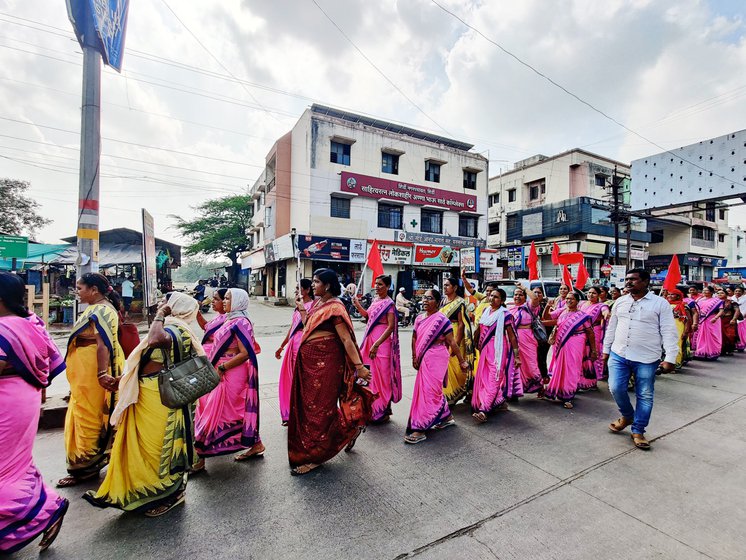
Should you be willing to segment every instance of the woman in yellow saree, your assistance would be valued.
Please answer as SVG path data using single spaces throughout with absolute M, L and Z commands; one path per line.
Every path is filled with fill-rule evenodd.
M 147 517 L 161 516 L 184 501 L 188 472 L 196 461 L 193 434 L 193 404 L 173 410 L 162 404 L 158 384 L 158 374 L 163 367 L 164 353 L 168 352 L 172 363 L 177 363 L 190 354 L 205 355 L 198 337 L 192 331 L 191 323 L 195 321 L 199 307 L 195 298 L 175 291 L 158 311 L 147 337 L 139 344 L 128 358 L 119 385 L 119 400 L 110 420 L 117 430 L 108 470 L 103 482 L 97 491 L 89 491 L 83 497 L 92 504 L 101 508 L 112 507 L 127 511 L 143 511 Z
M 472 369 L 474 358 L 474 351 L 472 331 L 472 327 L 468 317 L 466 303 L 459 291 L 458 278 L 450 277 L 444 284 L 444 296 L 440 310 L 451 321 L 454 339 L 460 350 L 462 355 L 469 365 L 468 372 Z M 449 405 L 452 406 L 468 393 L 469 388 L 470 374 L 462 369 L 457 357 L 452 355 L 449 361 L 447 383 L 443 391 Z
M 115 401 L 116 378 L 120 376 L 124 362 L 124 356 L 117 337 L 121 300 L 104 275 L 96 273 L 86 273 L 77 282 L 78 299 L 88 306 L 74 326 L 68 341 L 66 359 L 67 376 L 70 386 L 70 398 L 66 414 L 64 434 L 68 475 L 57 482 L 58 487 L 69 487 L 97 477 L 100 470 L 106 466 L 113 432 L 109 425 L 109 417 Z

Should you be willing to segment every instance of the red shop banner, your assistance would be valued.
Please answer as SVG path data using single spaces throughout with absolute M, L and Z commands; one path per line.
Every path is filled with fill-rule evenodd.
M 359 196 L 378 199 L 390 199 L 420 205 L 428 205 L 439 206 L 446 210 L 459 211 L 477 211 L 477 195 L 472 195 L 392 180 L 342 171 L 341 176 L 340 191 L 357 194 Z

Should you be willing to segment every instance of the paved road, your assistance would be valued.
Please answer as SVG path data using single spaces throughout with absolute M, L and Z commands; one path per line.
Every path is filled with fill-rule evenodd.
M 309 558 L 434 559 L 460 557 L 514 559 L 688 559 L 693 558 L 742 559 L 746 556 L 746 358 L 742 354 L 713 363 L 696 363 L 681 374 L 659 377 L 651 432 L 653 451 L 644 452 L 631 448 L 629 435 L 610 434 L 605 425 L 617 415 L 606 388 L 579 396 L 575 410 L 568 411 L 555 404 L 529 397 L 484 425 L 474 425 L 465 406 L 456 407 L 457 427 L 435 435 L 419 446 L 407 446 L 402 442 L 414 379 L 409 360 L 409 334 L 403 334 L 404 394 L 389 425 L 369 428 L 351 454 L 344 453 L 308 477 L 289 477 L 284 429 L 280 425 L 276 396 L 277 364 L 272 355 L 282 337 L 276 332 L 290 312 L 253 304 L 251 309 L 265 350 L 261 355 L 262 433 L 267 449 L 266 459 L 235 465 L 228 456 L 208 461 L 208 472 L 190 480 L 186 506 L 155 520 L 111 510 L 97 510 L 78 498 L 91 485 L 62 491 L 73 502 L 61 535 L 45 558 L 235 558 Z M 35 456 L 47 481 L 64 474 L 62 431 L 40 433 Z M 14 558 L 37 558 L 36 550 L 19 552 Z

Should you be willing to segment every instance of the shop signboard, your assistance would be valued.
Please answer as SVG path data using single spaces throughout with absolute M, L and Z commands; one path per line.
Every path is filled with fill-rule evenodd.
M 275 248 L 274 244 L 270 242 L 264 247 L 265 263 L 272 263 L 276 261 Z
M 611 270 L 609 275 L 610 279 L 610 284 L 619 288 L 624 288 L 624 281 L 626 274 L 626 267 L 623 265 L 612 265 Z
M 28 252 L 28 237 L 5 235 L 0 235 L 0 258 L 10 258 L 26 259 Z
M 478 249 L 472 247 L 468 248 L 462 248 L 459 252 L 460 264 L 466 273 L 475 273 L 479 271 Z
M 449 246 L 415 245 L 415 252 L 414 261 L 416 265 L 439 267 L 454 267 L 459 266 L 459 253 L 458 249 Z
M 479 252 L 479 266 L 483 271 L 490 270 L 498 268 L 498 253 L 496 250 L 482 249 Z
M 522 246 L 517 246 L 515 247 L 509 247 L 505 249 L 504 248 L 505 254 L 504 260 L 508 260 L 508 271 L 519 271 L 523 270 L 524 250 Z
M 493 270 L 484 272 L 484 278 L 485 282 L 490 282 L 499 281 L 504 279 L 503 270 L 501 269 L 497 269 Z
M 152 216 L 144 209 L 142 209 L 143 237 L 143 246 L 142 250 L 144 289 L 144 306 L 148 308 L 157 304 L 157 277 L 154 220 Z
M 351 262 L 365 262 L 366 253 L 365 246 L 365 240 L 314 236 L 298 236 L 298 243 L 299 255 L 301 259 L 308 259 L 328 261 Z
M 482 248 L 486 247 L 486 240 L 467 237 L 459 237 L 435 234 L 413 232 L 396 230 L 394 233 L 394 241 L 399 242 L 405 242 L 421 244 L 446 245 L 453 247 L 477 247 Z
M 411 265 L 414 251 L 414 247 L 410 245 L 410 246 L 379 243 L 378 246 L 382 264 L 387 265 Z
M 341 172 L 340 191 L 356 194 L 363 197 L 379 199 L 392 199 L 418 205 L 436 205 L 446 210 L 457 211 L 477 211 L 477 196 L 464 193 L 407 183 L 400 181 L 347 172 Z

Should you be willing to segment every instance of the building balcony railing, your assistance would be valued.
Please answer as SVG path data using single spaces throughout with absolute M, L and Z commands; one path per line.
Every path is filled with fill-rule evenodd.
M 715 249 L 716 247 L 716 240 L 706 240 L 702 239 L 692 238 L 691 243 L 692 246 L 700 247 L 704 248 Z

